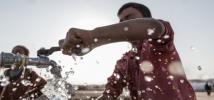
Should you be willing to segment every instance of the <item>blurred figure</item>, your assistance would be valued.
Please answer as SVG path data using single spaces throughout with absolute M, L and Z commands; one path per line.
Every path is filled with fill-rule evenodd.
M 37 74 L 37 73 L 30 69 L 26 68 L 26 65 L 14 65 L 9 69 L 7 69 L 4 73 L 5 77 L 9 80 L 9 84 L 4 86 L 0 86 L 0 91 L 1 95 L 0 96 L 0 100 L 14 100 L 25 99 L 30 100 L 35 99 L 41 96 L 45 97 L 44 96 L 42 92 L 41 91 L 41 90 L 44 86 L 46 84 L 46 80 L 45 80 Z M 16 54 L 20 54 L 25 56 L 29 56 L 29 51 L 26 47 L 19 45 L 17 46 L 16 46 L 12 49 L 12 53 Z M 41 99 L 43 100 L 47 100 L 47 98 L 45 99 Z
M 208 97 L 209 96 L 211 95 L 212 87 L 211 83 L 207 81 L 205 85 L 205 89 L 207 93 Z

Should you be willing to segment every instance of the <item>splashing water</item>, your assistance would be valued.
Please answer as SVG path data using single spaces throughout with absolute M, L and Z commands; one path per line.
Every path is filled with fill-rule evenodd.
M 68 98 L 72 98 L 73 93 L 74 95 L 74 91 L 73 87 L 68 87 L 67 84 L 71 85 L 72 86 L 71 84 L 66 81 L 62 79 L 49 79 L 47 84 L 45 86 L 43 90 L 41 91 L 51 100 L 67 100 Z
M 9 85 L 7 84 L 11 84 L 10 83 L 8 78 L 4 76 L 0 81 L 1 84 L 0 85 L 3 86 L 3 87 Z
M 49 76 L 48 78 L 46 77 L 45 78 L 47 81 L 47 83 L 43 89 L 41 90 L 43 94 L 47 96 L 50 100 L 68 100 L 72 99 L 75 93 L 75 89 L 74 89 L 73 85 L 68 82 L 67 81 L 67 80 L 70 76 L 74 74 L 73 68 L 70 67 L 68 70 L 65 71 L 62 70 L 67 67 L 64 66 L 64 68 L 60 70 L 61 76 L 63 77 L 59 78 L 61 77 L 55 77 L 50 71 L 45 73 L 44 77 L 45 76 Z M 81 58 L 76 58 L 74 59 L 78 60 Z M 36 81 L 40 81 L 40 79 L 36 79 Z M 50 77 L 51 75 L 53 76 L 51 77 Z M 59 66 L 61 65 L 56 65 Z M 61 72 L 63 71 L 63 73 Z

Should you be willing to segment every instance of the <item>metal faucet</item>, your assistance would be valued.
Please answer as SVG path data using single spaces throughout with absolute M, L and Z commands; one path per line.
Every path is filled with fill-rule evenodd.
M 58 66 L 56 62 L 52 60 L 50 60 L 47 56 L 41 55 L 40 55 L 37 57 L 33 58 L 18 54 L 9 53 L 1 52 L 0 55 L 0 67 L 9 68 L 13 65 L 15 64 L 16 65 L 23 66 L 30 65 L 35 66 L 39 68 L 48 68 L 46 67 L 50 66 L 52 67 L 50 72 L 56 77 L 60 78 L 62 77 L 61 74 L 61 66 Z

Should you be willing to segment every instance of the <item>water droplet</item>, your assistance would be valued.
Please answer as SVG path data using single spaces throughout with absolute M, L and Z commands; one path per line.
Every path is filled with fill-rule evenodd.
M 99 64 L 100 64 L 100 62 L 96 60 L 96 63 Z
M 152 89 L 148 87 L 147 89 L 146 87 L 146 91 L 152 91 Z
M 36 81 L 36 82 L 40 82 L 41 80 L 41 78 L 37 78 Z
M 98 42 L 98 39 L 96 38 L 95 37 L 94 42 Z
M 142 61 L 140 64 L 140 68 L 142 72 L 148 73 L 152 72 L 154 68 L 153 64 L 149 61 Z
M 32 83 L 28 80 L 23 79 L 21 82 L 24 86 L 32 85 Z
M 137 60 L 140 60 L 140 57 L 139 56 L 135 56 L 136 61 Z
M 79 89 L 79 87 L 78 86 L 74 86 L 74 89 L 75 91 Z
M 130 29 L 127 27 L 128 26 L 124 27 L 124 31 L 128 31 Z
M 82 50 L 81 48 L 81 53 L 84 54 L 88 53 L 90 50 L 89 48 L 83 48 Z
M 167 39 L 171 36 L 167 35 L 164 35 L 163 38 L 165 39 Z
M 12 71 L 13 70 L 17 67 L 16 66 L 14 63 L 11 67 Z
M 145 81 L 150 82 L 154 79 L 153 78 L 149 76 L 144 76 Z
M 92 98 L 90 96 L 86 96 L 87 100 L 88 99 Z
M 138 93 L 139 96 L 143 93 L 139 90 Z
M 147 40 L 151 42 L 153 40 L 150 38 Z
M 110 93 L 110 90 L 106 90 L 106 93 Z
M 181 78 L 180 83 L 184 83 L 184 80 L 182 79 Z
M 174 80 L 174 76 L 170 75 L 167 77 L 167 79 Z
M 159 89 L 159 86 L 158 85 L 154 85 L 156 86 L 154 87 Z
M 3 85 L 3 87 L 8 85 L 9 83 L 10 85 L 9 79 L 6 77 L 3 77 L 0 81 L 2 87 Z
M 62 91 L 62 89 L 60 88 L 56 89 L 59 91 Z
M 157 42 L 160 43 L 163 41 L 160 39 L 158 39 Z
M 17 88 L 13 88 L 12 90 L 13 92 L 17 90 Z
M 80 45 L 78 44 L 77 43 L 76 48 L 80 48 Z
M 137 52 L 138 50 L 138 49 L 134 47 L 135 48 L 130 49 L 134 52 Z
M 171 63 L 170 63 L 168 67 L 169 72 L 174 75 L 179 75 L 184 76 L 185 75 L 184 72 L 182 65 L 180 61 L 175 61 Z
M 142 89 L 142 93 L 145 93 L 147 91 L 143 90 Z
M 15 85 L 18 86 L 20 86 L 20 84 Z
M 115 76 L 117 80 L 120 79 L 120 75 L 116 73 L 112 74 L 114 75 L 114 78 Z
M 192 46 L 190 47 L 192 51 L 195 51 L 196 49 L 196 47 L 194 46 Z
M 58 84 L 61 85 L 62 85 L 62 81 L 58 81 Z
M 16 82 L 14 82 L 11 84 L 16 85 Z
M 34 98 L 34 94 L 31 94 L 31 97 Z
M 196 67 L 199 69 L 197 70 L 202 70 L 202 67 L 200 66 Z
M 150 35 L 151 35 L 155 32 L 155 28 L 151 29 L 149 29 L 151 28 L 147 29 L 147 34 Z

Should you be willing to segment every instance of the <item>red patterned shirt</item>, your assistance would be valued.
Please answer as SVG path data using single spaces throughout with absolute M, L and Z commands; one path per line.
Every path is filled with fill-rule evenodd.
M 103 95 L 111 97 L 115 99 L 121 94 L 124 87 L 128 87 L 132 99 L 135 100 L 197 100 L 193 89 L 190 84 L 187 80 L 182 66 L 180 58 L 177 52 L 173 42 L 174 38 L 174 33 L 169 23 L 165 21 L 159 20 L 164 25 L 165 29 L 164 35 L 156 39 L 152 39 L 149 35 L 151 35 L 155 30 L 154 28 L 148 29 L 148 40 L 139 41 L 136 47 L 138 48 L 132 50 L 128 52 L 119 60 L 117 62 L 114 72 L 111 77 L 108 78 L 108 82 L 104 91 Z

